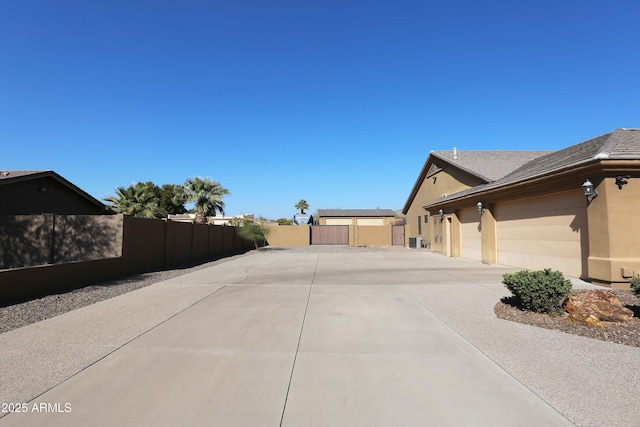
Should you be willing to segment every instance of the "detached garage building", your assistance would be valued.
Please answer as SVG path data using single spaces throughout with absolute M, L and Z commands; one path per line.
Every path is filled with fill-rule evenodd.
M 395 225 L 395 211 L 388 209 L 318 209 L 319 225 L 349 225 L 374 226 Z
M 432 169 L 433 174 L 421 173 L 403 210 L 407 217 L 408 225 L 429 223 L 424 238 L 430 250 L 450 256 L 480 260 L 486 263 L 533 269 L 553 268 L 562 271 L 566 276 L 577 277 L 617 287 L 626 287 L 630 278 L 640 276 L 640 168 L 640 129 L 619 129 L 612 132 L 556 152 L 511 152 L 516 159 L 525 160 L 527 155 L 535 156 L 515 166 L 501 177 L 490 177 L 468 167 L 472 162 L 466 158 L 465 168 L 459 166 L 459 160 L 475 153 L 462 151 L 456 154 L 457 159 L 443 159 L 443 155 L 430 155 L 424 168 L 431 168 L 439 162 L 441 167 Z M 460 182 L 463 174 L 476 178 L 476 184 L 469 179 L 452 192 L 435 187 L 440 183 Z M 484 151 L 483 168 L 492 168 L 492 153 L 505 163 L 505 152 Z M 592 182 L 595 193 L 587 198 L 583 187 Z M 439 193 L 437 197 L 420 197 L 421 193 Z M 408 230 L 410 236 L 417 231 L 415 227 Z

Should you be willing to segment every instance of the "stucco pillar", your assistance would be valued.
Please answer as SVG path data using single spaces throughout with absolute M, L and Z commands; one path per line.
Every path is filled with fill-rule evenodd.
M 480 220 L 481 230 L 482 252 L 482 262 L 486 264 L 497 264 L 497 228 L 494 210 L 496 205 L 490 204 L 485 207 L 485 209 Z
M 452 224 L 451 223 L 452 231 L 451 235 L 452 241 L 451 245 L 452 247 L 452 256 L 456 258 L 461 258 L 461 239 L 460 210 L 456 210 L 454 214 L 451 216 L 451 220 Z
M 598 197 L 592 200 L 587 208 L 589 239 L 588 273 L 592 280 L 610 285 L 615 288 L 628 288 L 628 282 L 632 277 L 640 275 L 640 214 L 640 179 L 629 179 L 627 184 L 619 188 L 615 183 L 615 178 L 606 178 L 597 184 Z

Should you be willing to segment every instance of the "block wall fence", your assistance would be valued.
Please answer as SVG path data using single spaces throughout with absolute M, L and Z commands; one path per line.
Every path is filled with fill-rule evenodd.
M 253 243 L 242 239 L 236 232 L 235 227 L 186 223 L 152 219 L 144 219 L 123 215 L 46 215 L 0 216 L 0 306 L 73 289 L 91 284 L 141 273 L 177 267 L 240 253 L 253 249 Z
M 377 226 L 365 226 L 349 225 L 349 246 L 389 246 L 393 244 L 393 225 Z M 267 241 L 270 246 L 308 246 L 312 244 L 311 239 L 311 226 L 307 225 L 296 225 L 282 226 L 272 226 L 267 236 Z M 321 225 L 316 227 L 325 227 Z

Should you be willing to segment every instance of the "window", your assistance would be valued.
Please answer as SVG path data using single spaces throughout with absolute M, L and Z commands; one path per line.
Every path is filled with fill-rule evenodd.
M 424 215 L 424 222 L 425 224 L 428 223 L 428 219 L 429 217 L 428 215 Z
M 422 217 L 418 216 L 418 235 L 421 235 L 422 234 L 421 227 L 422 223 L 421 218 Z

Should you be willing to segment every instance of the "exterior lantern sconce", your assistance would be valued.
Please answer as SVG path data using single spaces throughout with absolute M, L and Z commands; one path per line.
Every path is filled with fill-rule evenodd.
M 441 208 L 439 211 L 440 221 L 442 222 L 444 218 L 444 212 Z
M 484 206 L 482 202 L 478 202 L 477 205 L 478 213 L 482 216 L 486 208 Z
M 627 176 L 617 176 L 616 179 L 615 184 L 619 187 L 617 188 L 622 189 L 622 186 L 628 184 L 628 179 L 632 177 L 629 175 L 625 175 Z
M 595 198 L 599 195 L 598 194 L 594 187 L 593 183 L 591 183 L 588 178 L 583 184 L 582 187 L 584 191 L 584 195 L 586 196 L 588 202 L 590 202 Z

